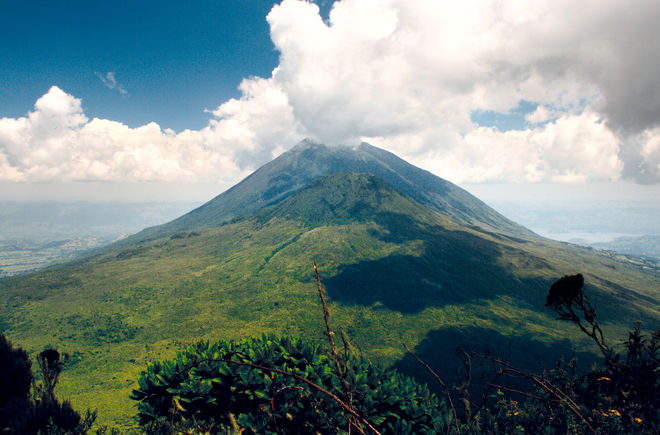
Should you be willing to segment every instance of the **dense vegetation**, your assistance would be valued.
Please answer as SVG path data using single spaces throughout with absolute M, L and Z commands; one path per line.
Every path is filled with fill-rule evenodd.
M 579 274 L 562 277 L 551 286 L 545 304 L 558 315 L 558 319 L 571 322 L 596 343 L 602 354 L 602 361 L 585 374 L 575 373 L 575 357 L 568 360 L 560 359 L 552 369 L 539 374 L 533 374 L 517 368 L 511 363 L 492 355 L 483 355 L 473 351 L 469 354 L 491 364 L 493 380 L 486 383 L 484 391 L 495 392 L 486 396 L 473 418 L 469 411 L 474 402 L 466 400 L 467 421 L 471 427 L 485 433 L 545 433 L 549 434 L 570 433 L 604 433 L 608 434 L 639 433 L 656 434 L 660 429 L 660 329 L 646 336 L 637 323 L 623 344 L 623 352 L 617 351 L 615 346 L 608 344 L 597 319 L 596 312 L 584 290 L 584 276 Z M 469 399 L 470 395 L 464 386 L 456 389 Z M 520 401 L 512 400 L 516 395 Z
M 14 348 L 4 334 L 0 334 L 0 433 L 28 435 L 45 434 L 85 434 L 90 430 L 97 414 L 88 410 L 83 418 L 68 401 L 60 402 L 55 396 L 55 388 L 58 382 L 60 373 L 69 357 L 66 354 L 62 356 L 56 349 L 46 349 L 39 354 L 37 359 L 40 370 L 40 383 L 36 383 L 31 368 L 32 364 L 26 352 L 21 348 Z
M 317 284 L 322 304 L 329 350 L 296 337 L 268 335 L 236 341 L 198 342 L 181 350 L 173 360 L 151 362 L 138 378 L 138 386 L 130 397 L 138 402 L 138 420 L 142 432 L 151 434 L 320 433 L 381 433 L 385 434 L 450 433 L 534 434 L 593 433 L 657 433 L 660 426 L 660 330 L 645 336 L 638 323 L 629 334 L 621 353 L 606 341 L 595 310 L 587 296 L 582 275 L 565 276 L 551 285 L 545 304 L 563 320 L 572 322 L 598 346 L 602 356 L 601 363 L 585 374 L 575 373 L 575 359 L 558 361 L 554 368 L 537 374 L 523 370 L 495 355 L 462 348 L 464 366 L 456 381 L 449 387 L 427 363 L 408 351 L 442 388 L 440 400 L 425 386 L 392 370 L 387 370 L 356 354 L 345 334 L 341 333 L 343 350 L 336 347 L 323 287 L 317 273 Z M 59 402 L 54 393 L 61 372 L 69 357 L 53 349 L 42 350 L 37 359 L 41 370 L 41 384 L 34 383 L 30 360 L 25 350 L 13 348 L 4 335 L 0 335 L 0 430 L 9 433 L 32 434 L 89 433 L 96 414 L 88 411 L 83 419 L 67 402 Z M 474 360 L 489 368 L 486 380 L 473 378 Z M 96 434 L 106 433 L 105 427 L 96 428 Z
M 172 433 L 183 428 L 206 433 L 351 433 L 351 429 L 358 432 L 404 434 L 427 433 L 557 434 L 572 433 L 657 433 L 660 425 L 660 330 L 646 337 L 637 325 L 628 335 L 622 355 L 606 343 L 594 309 L 584 291 L 583 275 L 564 276 L 551 286 L 546 305 L 564 320 L 572 322 L 596 343 L 602 352 L 603 362 L 585 374 L 575 374 L 575 359 L 560 359 L 553 369 L 539 374 L 527 372 L 496 356 L 481 354 L 472 350 L 462 350 L 465 364 L 462 376 L 450 389 L 427 363 L 416 357 L 442 387 L 445 396 L 441 402 L 424 387 L 392 371 L 388 372 L 346 352 L 342 358 L 336 353 L 321 289 L 331 351 L 323 354 L 317 346 L 311 346 L 296 338 L 268 336 L 236 342 L 198 343 L 180 352 L 174 360 L 153 362 L 139 377 L 139 389 L 134 391 L 132 398 L 139 401 L 140 423 L 148 433 Z M 477 384 L 472 377 L 472 358 L 489 364 L 489 380 Z
M 394 371 L 389 371 L 358 357 L 347 358 L 345 376 L 339 376 L 329 355 L 297 338 L 265 336 L 260 339 L 248 339 L 235 342 L 222 341 L 212 344 L 201 342 L 188 347 L 173 360 L 152 363 L 139 377 L 139 388 L 134 391 L 132 398 L 139 401 L 139 422 L 150 432 L 160 433 L 165 429 L 173 427 L 178 429 L 188 423 L 202 432 L 225 432 L 236 426 L 245 429 L 242 433 L 275 434 L 346 433 L 350 424 L 366 428 L 367 421 L 381 432 L 395 433 L 432 434 L 446 431 L 447 411 L 426 387 Z

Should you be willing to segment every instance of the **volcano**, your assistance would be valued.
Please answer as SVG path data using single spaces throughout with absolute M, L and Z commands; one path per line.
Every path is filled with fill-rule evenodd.
M 398 191 L 428 207 L 451 217 L 460 223 L 502 233 L 528 237 L 533 235 L 529 230 L 509 220 L 463 189 L 429 172 L 412 165 L 388 151 L 363 143 L 356 147 L 338 145 L 329 146 L 305 140 L 289 151 L 263 166 L 236 185 L 195 210 L 167 224 L 147 229 L 132 237 L 130 241 L 143 240 L 179 231 L 213 227 L 227 222 L 233 218 L 273 205 L 304 187 L 319 176 L 337 173 L 364 173 L 374 175 L 389 184 Z
M 268 333 L 300 335 L 316 343 L 325 343 L 312 262 L 317 261 L 328 298 L 334 328 L 343 330 L 364 355 L 383 364 L 396 366 L 421 378 L 420 369 L 405 358 L 403 342 L 432 364 L 442 376 L 452 377 L 457 365 L 453 350 L 459 345 L 481 351 L 487 348 L 531 370 L 554 363 L 560 353 L 569 354 L 577 345 L 585 362 L 599 353 L 583 336 L 557 319 L 544 305 L 549 286 L 560 276 L 582 272 L 591 301 L 608 338 L 616 342 L 639 319 L 647 329 L 660 327 L 660 274 L 653 264 L 542 238 L 504 217 L 462 189 L 373 146 L 331 147 L 305 141 L 199 208 L 167 224 L 148 229 L 92 255 L 36 273 L 0 280 L 0 328 L 12 341 L 35 353 L 49 345 L 71 354 L 73 365 L 63 376 L 59 391 L 79 408 L 99 406 L 100 422 L 131 425 L 130 392 L 139 372 L 152 360 L 170 357 L 183 345 L 200 340 L 235 339 Z

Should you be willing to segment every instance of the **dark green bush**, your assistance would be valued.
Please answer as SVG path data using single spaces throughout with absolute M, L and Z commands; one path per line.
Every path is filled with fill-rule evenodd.
M 88 432 L 96 418 L 96 413 L 88 410 L 83 418 L 67 401 L 59 402 L 56 398 L 54 392 L 60 374 L 69 355 L 62 358 L 56 349 L 46 349 L 37 356 L 41 375 L 41 384 L 34 383 L 30 359 L 22 348 L 14 349 L 4 335 L 0 333 L 0 433 L 28 435 L 37 434 L 84 434 Z
M 332 360 L 316 346 L 311 346 L 299 338 L 289 337 L 264 336 L 259 339 L 248 339 L 237 342 L 220 341 L 216 343 L 200 342 L 181 351 L 174 360 L 153 362 L 138 378 L 139 388 L 132 393 L 132 398 L 138 401 L 139 421 L 145 430 L 155 433 L 168 433 L 193 421 L 197 431 L 226 432 L 238 425 L 246 433 L 269 433 L 288 434 L 315 433 L 343 433 L 347 431 L 351 415 L 336 401 L 318 389 L 300 380 L 304 379 L 347 402 L 341 380 L 335 372 Z M 349 387 L 353 410 L 383 433 L 413 433 L 417 434 L 445 432 L 450 419 L 446 409 L 426 387 L 393 371 L 388 371 L 361 358 L 349 357 L 346 362 L 346 381 Z M 281 370 L 284 374 L 270 369 Z
M 637 433 L 657 434 L 660 423 L 660 366 L 657 353 L 660 336 L 658 331 L 649 337 L 642 334 L 636 327 L 629 335 L 624 356 L 618 356 L 603 367 L 597 367 L 582 375 L 576 375 L 574 369 L 575 360 L 561 361 L 551 370 L 539 375 L 529 375 L 536 379 L 526 387 L 518 387 L 522 393 L 514 399 L 500 390 L 493 395 L 484 410 L 487 420 L 487 433 L 533 433 L 554 434 L 577 433 L 630 434 Z M 518 376 L 517 372 L 508 371 L 508 367 L 501 367 L 503 372 Z
M 4 334 L 0 334 L 0 433 L 8 426 L 8 422 L 17 414 L 30 405 L 30 393 L 33 377 L 31 367 L 31 362 L 26 352 L 21 348 L 14 348 L 11 343 L 7 339 Z
M 57 434 L 80 435 L 86 434 L 90 429 L 96 417 L 96 413 L 88 410 L 84 418 L 74 409 L 68 401 L 61 402 L 53 400 L 42 400 L 34 402 L 31 406 L 25 408 L 12 419 L 9 432 L 15 434 Z

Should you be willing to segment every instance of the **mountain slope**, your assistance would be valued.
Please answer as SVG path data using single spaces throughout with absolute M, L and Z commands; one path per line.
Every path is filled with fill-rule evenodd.
M 151 359 L 169 357 L 183 344 L 202 339 L 237 338 L 269 332 L 297 334 L 320 343 L 325 343 L 311 262 L 317 260 L 330 302 L 333 326 L 345 330 L 366 355 L 385 364 L 399 364 L 414 375 L 416 368 L 405 364 L 402 342 L 418 350 L 448 379 L 454 373 L 453 348 L 462 341 L 479 350 L 494 343 L 511 350 L 507 355 L 529 368 L 571 350 L 570 339 L 584 340 L 558 321 L 543 306 L 550 282 L 565 274 L 583 272 L 606 334 L 620 337 L 634 320 L 643 319 L 645 328 L 659 327 L 658 292 L 660 275 L 601 256 L 588 249 L 541 239 L 532 242 L 467 226 L 412 199 L 376 177 L 363 174 L 334 174 L 319 178 L 270 207 L 218 227 L 187 231 L 115 248 L 71 264 L 30 275 L 0 280 L 0 327 L 12 340 L 34 353 L 50 344 L 73 355 L 73 366 L 64 373 L 60 392 L 78 407 L 99 407 L 101 421 L 131 425 L 128 395 L 139 373 Z
M 235 186 L 193 211 L 167 224 L 147 229 L 126 240 L 132 242 L 187 230 L 217 226 L 239 216 L 245 215 L 278 202 L 290 195 L 321 175 L 352 172 L 373 174 L 404 194 L 427 206 L 443 213 L 466 225 L 477 226 L 493 231 L 524 237 L 534 237 L 533 233 L 509 220 L 466 191 L 445 180 L 406 162 L 393 154 L 379 148 L 363 143 L 357 147 L 339 146 L 330 147 L 306 140 L 259 169 Z

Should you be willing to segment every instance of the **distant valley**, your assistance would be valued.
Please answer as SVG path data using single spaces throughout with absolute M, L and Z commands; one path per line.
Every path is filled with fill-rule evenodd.
M 646 235 L 634 237 L 619 237 L 608 242 L 587 243 L 595 248 L 613 251 L 623 254 L 632 255 L 660 262 L 660 235 Z
M 0 202 L 0 278 L 30 271 L 73 258 L 86 251 L 103 246 L 134 233 L 146 227 L 164 223 L 192 209 L 200 203 L 192 202 L 136 203 L 114 202 L 65 202 L 45 201 L 17 202 Z
M 660 202 L 650 203 L 638 201 L 589 201 L 585 202 L 571 201 L 536 201 L 518 202 L 510 200 L 508 201 L 490 201 L 489 204 L 506 216 L 545 237 L 553 239 L 637 257 L 656 262 L 660 261 Z

